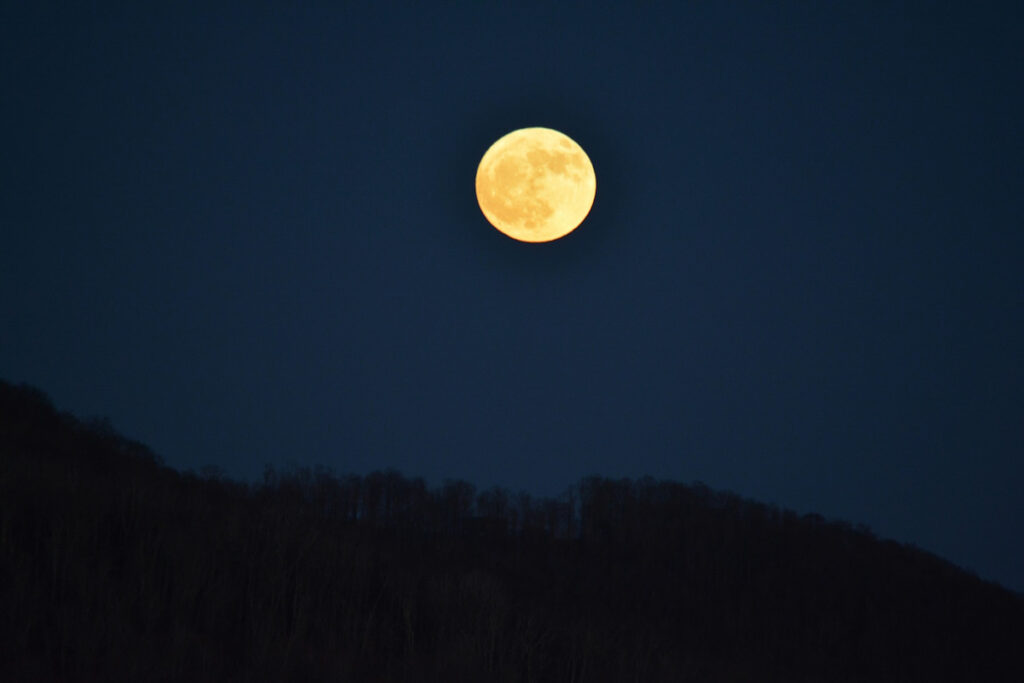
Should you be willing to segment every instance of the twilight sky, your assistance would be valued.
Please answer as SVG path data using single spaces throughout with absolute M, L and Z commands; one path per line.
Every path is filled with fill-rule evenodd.
M 0 377 L 41 387 L 62 410 L 111 418 L 117 430 L 147 443 L 175 468 L 218 465 L 234 477 L 257 478 L 266 464 L 323 464 L 345 473 L 392 467 L 435 484 L 450 476 L 553 496 L 585 474 L 694 480 L 760 500 L 868 524 L 879 534 L 916 544 L 1020 591 L 1024 586 L 1024 233 L 1024 12 L 1015 3 L 928 5 L 910 12 L 866 5 L 810 9 L 803 3 L 618 3 L 496 4 L 289 3 L 298 7 L 179 8 L 148 14 L 151 3 L 131 3 L 127 10 L 63 9 L 56 3 L 14 2 L 0 11 Z M 473 196 L 476 164 L 494 139 L 526 125 L 558 128 L 582 144 L 597 170 L 597 196 L 589 219 L 565 240 L 541 245 L 514 242 L 487 225 Z

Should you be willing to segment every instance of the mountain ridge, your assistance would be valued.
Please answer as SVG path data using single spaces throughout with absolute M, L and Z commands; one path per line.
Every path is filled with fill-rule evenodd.
M 875 538 L 868 528 L 797 513 L 696 484 L 586 477 L 557 498 L 539 498 L 452 480 L 434 489 L 394 471 L 339 476 L 323 468 L 268 471 L 258 485 L 235 482 L 210 469 L 199 474 L 169 469 L 142 443 L 123 438 L 104 420 L 83 421 L 56 410 L 43 391 L 0 381 L 0 603 L 0 670 L 8 680 L 330 680 L 449 681 L 1024 680 L 1024 597 L 913 546 Z

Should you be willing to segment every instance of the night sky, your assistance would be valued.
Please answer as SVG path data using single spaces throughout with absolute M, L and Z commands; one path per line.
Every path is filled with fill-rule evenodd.
M 844 2 L 828 8 L 756 3 L 580 4 L 413 3 L 406 4 L 290 3 L 290 8 L 150 9 L 151 2 L 97 11 L 18 1 L 0 8 L 0 378 L 43 388 L 61 410 L 110 418 L 116 430 L 146 443 L 177 469 L 217 465 L 234 478 L 259 479 L 265 465 L 325 465 L 342 474 L 392 467 L 435 485 L 450 477 L 554 496 L 586 474 L 696 481 L 782 506 L 868 524 L 880 535 L 915 544 L 1017 590 L 1024 590 L 1024 72 L 1022 4 L 932 3 L 912 12 Z M 473 179 L 482 154 L 499 136 L 527 125 L 553 127 L 575 138 L 593 161 L 598 189 L 591 216 L 566 239 L 544 244 L 517 243 L 489 226 L 476 204 Z

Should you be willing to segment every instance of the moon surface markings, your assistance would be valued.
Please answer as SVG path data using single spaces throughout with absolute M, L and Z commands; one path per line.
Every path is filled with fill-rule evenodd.
M 485 216 L 495 227 L 507 235 L 521 241 L 542 242 L 560 238 L 577 227 L 586 216 L 592 206 L 596 185 L 593 168 L 588 157 L 576 143 L 560 132 L 545 128 L 529 128 L 515 131 L 501 138 L 488 149 L 479 165 L 476 183 L 478 201 Z

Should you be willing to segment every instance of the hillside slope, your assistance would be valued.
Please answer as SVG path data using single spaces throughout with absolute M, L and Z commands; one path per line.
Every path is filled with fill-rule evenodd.
M 208 472 L 201 476 L 165 468 L 145 447 L 118 436 L 104 423 L 86 423 L 56 411 L 41 391 L 0 382 L 0 679 L 8 681 L 557 681 L 1022 681 L 1024 672 L 1024 599 L 918 549 L 874 538 L 868 531 L 711 491 L 702 485 L 588 478 L 548 501 L 496 489 L 478 492 L 466 482 L 451 481 L 436 489 L 392 471 L 340 477 L 323 470 L 268 473 L 260 486 L 246 486 Z

